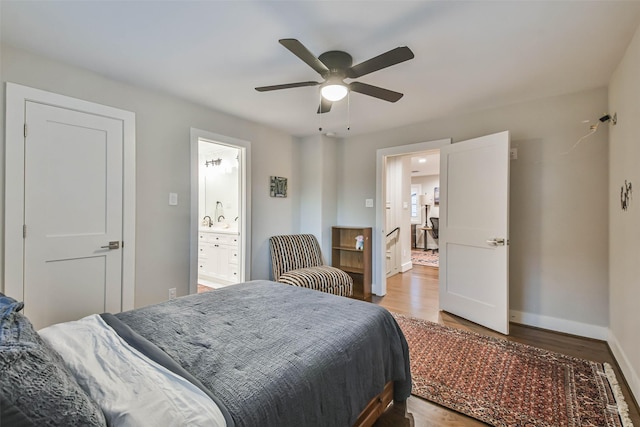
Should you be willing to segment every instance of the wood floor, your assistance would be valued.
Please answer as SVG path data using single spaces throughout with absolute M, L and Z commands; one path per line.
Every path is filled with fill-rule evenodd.
M 382 306 L 391 311 L 490 336 L 499 337 L 576 357 L 610 363 L 614 368 L 630 411 L 630 416 L 634 426 L 640 427 L 640 415 L 637 404 L 632 397 L 617 364 L 605 342 L 562 334 L 515 324 L 510 324 L 510 335 L 506 337 L 476 324 L 438 310 L 438 269 L 434 268 L 414 265 L 413 270 L 393 276 L 387 280 L 387 295 L 383 297 L 374 296 L 373 302 Z M 408 426 L 424 427 L 431 426 L 483 426 L 486 424 L 411 395 L 407 402 L 406 407 L 400 406 L 393 407 L 378 420 L 375 427 Z

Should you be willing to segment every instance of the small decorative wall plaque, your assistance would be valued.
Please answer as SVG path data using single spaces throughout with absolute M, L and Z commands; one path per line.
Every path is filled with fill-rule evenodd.
M 283 198 L 287 197 L 287 178 L 283 177 L 271 176 L 270 179 L 270 197 L 276 197 Z
M 627 182 L 627 180 L 626 179 L 624 184 L 621 188 L 621 206 L 622 210 L 626 211 L 629 207 L 632 196 L 632 186 L 631 182 Z

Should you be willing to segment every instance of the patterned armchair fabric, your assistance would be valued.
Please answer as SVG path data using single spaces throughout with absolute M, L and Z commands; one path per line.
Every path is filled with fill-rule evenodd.
M 324 264 L 319 244 L 313 234 L 298 234 L 296 235 L 289 235 L 271 236 L 270 241 L 273 275 L 275 281 L 295 286 L 305 287 L 329 293 L 347 297 L 352 295 L 353 281 L 348 274 L 341 270 Z

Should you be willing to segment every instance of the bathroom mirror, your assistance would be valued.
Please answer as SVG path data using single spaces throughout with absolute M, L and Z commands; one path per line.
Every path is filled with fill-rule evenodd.
M 239 195 L 240 191 L 239 184 L 239 149 L 216 143 L 199 141 L 199 177 L 200 181 L 199 190 L 200 194 L 199 207 L 200 218 L 203 226 L 207 226 L 205 217 L 210 217 L 212 226 L 230 228 L 237 227 L 239 212 Z

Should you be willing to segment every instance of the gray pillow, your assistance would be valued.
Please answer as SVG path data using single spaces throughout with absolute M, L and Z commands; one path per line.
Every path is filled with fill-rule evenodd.
M 23 307 L 23 303 L 0 294 L 0 425 L 15 426 L 106 426 L 104 416 L 98 405 L 84 392 L 64 365 L 60 355 L 48 346 L 36 332 L 28 319 L 19 312 Z

